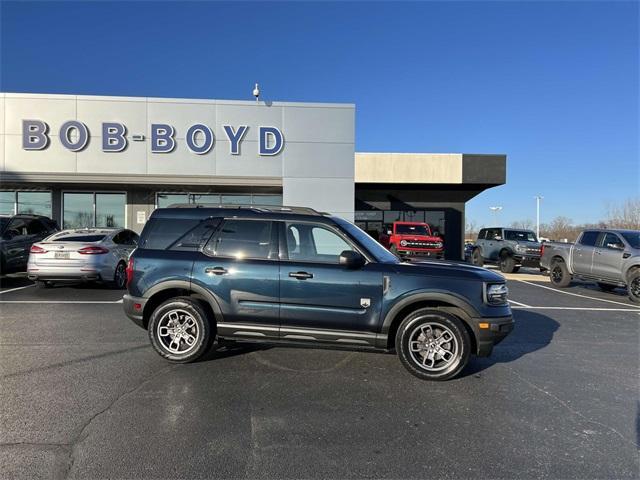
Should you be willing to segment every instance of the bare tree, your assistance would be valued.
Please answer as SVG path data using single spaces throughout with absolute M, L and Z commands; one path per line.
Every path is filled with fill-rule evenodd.
M 542 236 L 555 241 L 568 241 L 572 242 L 576 240 L 577 237 L 582 230 L 582 226 L 573 225 L 572 221 L 569 217 L 559 216 L 552 220 L 549 224 L 541 224 L 540 231 Z
M 473 239 L 477 238 L 478 229 L 477 224 L 474 220 L 466 219 L 465 230 L 465 239 Z
M 620 204 L 611 204 L 607 205 L 607 217 L 605 221 L 607 228 L 640 229 L 640 197 L 636 197 L 627 199 Z
M 523 229 L 532 230 L 534 227 L 534 222 L 529 219 L 525 219 L 527 220 L 523 220 L 515 221 L 511 222 L 509 226 L 512 228 Z

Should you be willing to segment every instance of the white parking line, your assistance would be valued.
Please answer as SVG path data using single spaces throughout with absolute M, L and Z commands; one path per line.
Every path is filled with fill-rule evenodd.
M 590 299 L 598 301 L 604 302 L 621 305 L 625 306 L 631 309 L 636 309 L 640 310 L 640 307 L 635 307 L 631 305 L 624 303 L 585 295 L 569 292 L 564 291 L 530 282 L 523 280 L 515 280 L 523 283 L 537 287 L 553 291 L 558 293 Z
M 28 300 L 16 300 L 0 301 L 0 304 L 119 304 L 124 303 L 122 299 L 114 301 L 67 301 L 63 300 L 59 301 L 50 301 Z
M 27 288 L 35 286 L 33 285 L 35 284 L 31 284 L 25 286 L 13 288 L 13 289 L 4 290 L 0 291 L 0 295 L 2 294 L 11 292 L 24 289 Z
M 564 307 L 542 306 L 515 306 L 511 309 L 516 309 L 543 310 L 564 310 L 587 311 L 601 311 L 624 312 L 629 312 L 636 313 L 640 314 L 640 310 L 631 308 L 606 308 L 598 307 L 594 308 L 584 307 Z
M 531 308 L 531 306 L 523 303 L 512 300 L 509 299 L 508 302 L 520 307 L 529 308 Z

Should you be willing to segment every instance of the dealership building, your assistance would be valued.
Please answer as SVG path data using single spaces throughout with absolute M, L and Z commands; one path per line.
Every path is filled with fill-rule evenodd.
M 466 202 L 484 190 L 506 182 L 506 155 L 447 153 L 355 153 L 356 106 L 352 104 L 275 102 L 0 93 L 0 214 L 33 213 L 52 217 L 64 228 L 97 227 L 127 227 L 139 232 L 154 209 L 176 203 L 308 206 L 353 220 L 375 238 L 396 220 L 427 222 L 444 237 L 446 258 L 458 259 L 462 256 Z

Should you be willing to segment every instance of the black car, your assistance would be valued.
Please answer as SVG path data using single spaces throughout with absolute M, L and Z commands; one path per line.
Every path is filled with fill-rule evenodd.
M 26 271 L 29 254 L 30 249 L 33 243 L 40 241 L 51 234 L 59 230 L 57 223 L 46 216 L 24 214 L 7 217 L 0 217 L 0 274 L 5 274 Z
M 143 231 L 137 248 L 130 257 L 127 270 L 128 292 L 124 298 L 125 313 L 138 325 L 148 330 L 152 345 L 161 356 L 173 362 L 187 362 L 195 360 L 205 353 L 215 338 L 224 340 L 323 345 L 395 351 L 408 371 L 421 379 L 442 380 L 453 377 L 463 369 L 471 355 L 486 356 L 514 327 L 504 278 L 488 270 L 460 263 L 428 262 L 404 263 L 359 228 L 346 220 L 304 208 L 288 207 L 207 207 L 185 206 L 155 210 Z

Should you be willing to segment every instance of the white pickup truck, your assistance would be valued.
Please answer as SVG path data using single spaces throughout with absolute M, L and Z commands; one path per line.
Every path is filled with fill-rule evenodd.
M 590 229 L 582 232 L 575 244 L 552 242 L 543 243 L 540 267 L 549 270 L 550 282 L 559 287 L 567 287 L 573 278 L 596 281 L 600 288 L 606 291 L 612 290 L 617 287 L 627 287 L 630 300 L 636 303 L 640 303 L 640 231 L 608 229 Z

